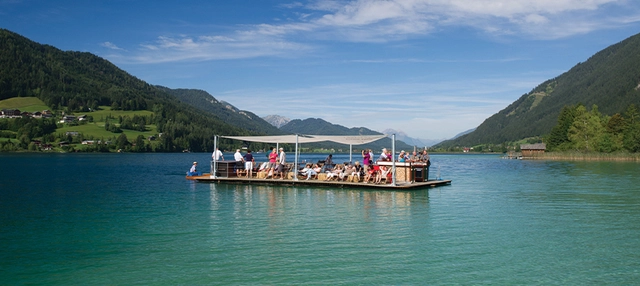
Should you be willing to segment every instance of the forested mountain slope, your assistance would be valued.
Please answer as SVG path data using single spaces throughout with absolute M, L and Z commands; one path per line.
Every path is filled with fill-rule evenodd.
M 172 89 L 161 86 L 155 86 L 159 89 L 173 95 L 181 101 L 205 112 L 214 114 L 219 118 L 227 123 L 237 127 L 264 134 L 274 135 L 283 134 L 283 132 L 260 117 L 249 111 L 240 110 L 232 105 L 223 101 L 219 101 L 206 91 L 194 89 Z
M 215 115 L 210 113 L 204 113 L 189 105 L 181 102 L 175 97 L 131 75 L 104 59 L 89 53 L 69 51 L 62 51 L 52 46 L 39 44 L 17 34 L 0 28 L 0 99 L 35 96 L 41 99 L 48 106 L 54 110 L 60 110 L 68 112 L 86 112 L 96 109 L 100 106 L 109 106 L 114 110 L 149 110 L 155 112 L 152 121 L 147 123 L 156 125 L 158 132 L 163 134 L 161 151 L 180 151 L 186 149 L 194 151 L 213 150 L 213 135 L 261 135 L 265 132 L 250 131 L 226 123 Z M 223 148 L 232 142 L 221 141 Z
M 548 134 L 556 123 L 560 112 L 563 107 L 580 103 L 590 107 L 595 104 L 603 114 L 611 115 L 618 112 L 622 112 L 631 104 L 640 105 L 640 33 L 598 52 L 583 63 L 578 64 L 568 71 L 557 77 L 546 81 L 535 88 L 504 109 L 487 119 L 473 132 L 455 139 L 440 143 L 438 147 L 463 146 L 471 146 L 488 143 L 495 144 Z

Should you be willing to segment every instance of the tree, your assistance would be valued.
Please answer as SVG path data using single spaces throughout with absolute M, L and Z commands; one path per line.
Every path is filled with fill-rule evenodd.
M 138 135 L 136 139 L 135 140 L 135 145 L 133 149 L 136 152 L 142 152 L 146 151 L 145 141 L 145 137 L 142 135 Z
M 588 112 L 584 106 L 578 106 L 576 109 L 576 117 L 571 127 L 569 128 L 568 137 L 571 141 L 576 149 L 588 152 L 593 151 L 597 151 L 600 141 L 605 129 L 602 123 L 600 114 L 596 105 L 593 105 L 591 112 Z
M 126 134 L 122 133 L 121 133 L 116 140 L 115 144 L 118 149 L 127 149 L 125 148 L 129 146 L 129 143 Z
M 574 121 L 576 112 L 577 106 L 564 106 L 561 111 L 560 115 L 559 115 L 557 124 L 553 128 L 547 138 L 547 147 L 551 150 L 569 150 L 571 141 L 570 141 L 568 136 L 568 132 Z
M 625 121 L 626 125 L 623 134 L 623 144 L 624 148 L 631 152 L 636 152 L 640 151 L 640 115 L 635 105 L 631 104 L 627 109 L 625 113 Z
M 612 152 L 623 149 L 623 134 L 625 127 L 625 120 L 620 113 L 616 113 L 607 120 L 606 125 L 606 132 L 602 138 L 601 147 L 601 152 Z

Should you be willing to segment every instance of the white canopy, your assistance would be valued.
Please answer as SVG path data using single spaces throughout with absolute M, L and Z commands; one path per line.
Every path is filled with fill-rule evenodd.
M 358 145 L 370 143 L 386 137 L 386 135 L 361 135 L 355 136 L 331 135 L 282 135 L 280 136 L 221 136 L 219 137 L 243 141 L 269 143 L 308 143 L 328 141 L 350 145 Z
M 307 143 L 329 141 L 350 145 L 350 162 L 352 157 L 352 145 L 358 145 L 370 143 L 386 137 L 386 135 L 360 135 L 356 136 L 336 135 L 283 135 L 279 136 L 218 136 L 225 138 L 243 141 L 269 143 L 295 143 L 295 157 L 294 170 L 298 170 L 298 143 Z M 215 178 L 216 170 L 216 159 L 215 156 L 212 166 L 212 178 Z M 393 161 L 393 180 L 392 184 L 395 185 L 395 161 Z M 393 154 L 395 154 L 395 133 L 392 140 L 392 146 Z M 217 147 L 217 136 L 215 136 L 214 143 L 214 151 Z M 297 176 L 294 176 L 294 181 L 298 181 Z

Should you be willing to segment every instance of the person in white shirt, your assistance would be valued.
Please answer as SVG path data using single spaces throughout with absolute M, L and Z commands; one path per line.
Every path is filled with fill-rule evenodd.
M 224 161 L 224 158 L 222 152 L 218 149 L 220 148 L 216 148 L 216 149 L 212 154 L 212 160 L 219 161 Z
M 281 179 L 284 179 L 286 175 L 285 174 L 286 155 L 283 148 L 280 148 L 280 153 L 277 163 L 278 161 L 278 167 L 277 165 L 278 171 L 279 175 L 280 173 Z
M 244 159 L 241 153 L 240 154 L 240 149 L 237 149 L 235 155 L 234 153 L 234 158 L 236 162 L 235 171 L 237 176 L 239 174 L 237 173 L 244 171 Z

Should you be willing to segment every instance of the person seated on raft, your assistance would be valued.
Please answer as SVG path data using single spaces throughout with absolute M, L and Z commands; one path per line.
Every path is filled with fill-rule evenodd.
M 312 176 L 317 175 L 317 173 L 312 167 L 310 163 L 308 163 L 304 166 L 306 167 L 302 169 L 300 173 L 301 175 L 306 176 L 306 180 L 309 180 Z
M 385 166 L 380 166 L 380 168 L 379 172 L 376 173 L 376 175 L 374 183 L 378 184 L 383 183 L 381 182 L 382 178 L 386 178 L 389 171 L 387 167 Z
M 331 179 L 335 178 L 337 179 L 343 171 L 343 169 L 342 165 L 338 164 L 332 171 L 327 171 L 327 179 L 326 177 L 325 181 L 333 180 Z
M 357 182 L 359 182 L 361 177 L 363 176 L 364 168 L 360 163 L 359 161 L 356 161 L 354 166 L 354 170 L 353 175 L 356 176 L 357 180 Z
M 189 171 L 188 173 L 187 171 L 187 176 L 201 176 L 201 173 L 196 170 L 198 162 L 193 162 L 193 164 Z
M 348 163 L 345 166 L 344 171 L 339 175 L 339 179 L 341 180 L 345 180 L 347 178 L 355 172 L 355 167 L 352 165 Z
M 314 164 L 313 166 L 313 170 L 318 174 L 322 172 L 322 167 L 317 164 Z
M 379 172 L 379 168 L 378 165 L 373 165 L 375 166 L 371 166 L 369 170 L 365 173 L 364 180 L 362 180 L 366 183 L 368 183 L 372 179 L 375 184 L 375 180 L 378 172 Z

